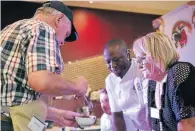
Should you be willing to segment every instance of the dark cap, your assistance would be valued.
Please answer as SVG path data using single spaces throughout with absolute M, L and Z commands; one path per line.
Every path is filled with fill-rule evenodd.
M 72 28 L 70 36 L 65 39 L 65 41 L 70 42 L 74 41 L 78 39 L 78 34 L 74 26 L 73 21 L 73 15 L 71 10 L 63 3 L 59 1 L 47 1 L 49 2 L 44 2 L 43 6 L 41 7 L 50 7 L 55 9 L 61 12 L 66 15 L 69 20 L 71 21 L 72 26 L 71 30 Z

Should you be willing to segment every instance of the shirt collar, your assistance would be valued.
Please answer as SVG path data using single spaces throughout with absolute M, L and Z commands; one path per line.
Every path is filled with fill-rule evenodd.
M 132 59 L 131 61 L 131 66 L 130 67 L 122 79 L 120 78 L 121 79 L 120 82 L 121 83 L 129 80 L 134 79 L 135 75 L 135 71 L 136 71 L 135 67 L 135 63 Z

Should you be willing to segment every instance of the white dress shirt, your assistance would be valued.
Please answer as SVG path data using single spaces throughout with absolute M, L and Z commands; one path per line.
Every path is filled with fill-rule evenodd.
M 100 122 L 101 126 L 101 131 L 113 131 L 112 124 L 111 116 L 106 114 L 105 112 L 101 117 L 101 124 Z
M 134 59 L 132 59 L 131 66 L 122 79 L 119 77 L 112 73 L 109 74 L 106 79 L 106 88 L 108 93 L 111 111 L 112 112 L 123 112 L 124 117 L 127 129 L 127 131 L 135 131 L 138 129 L 146 131 L 150 131 L 150 127 L 148 125 L 146 110 L 147 110 L 147 100 L 144 100 L 145 95 L 143 87 L 140 79 L 141 73 L 138 68 L 137 64 Z

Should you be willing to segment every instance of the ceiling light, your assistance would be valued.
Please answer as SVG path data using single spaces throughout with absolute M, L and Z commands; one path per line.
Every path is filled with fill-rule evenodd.
M 93 2 L 94 1 L 90 1 L 88 2 L 92 4 Z

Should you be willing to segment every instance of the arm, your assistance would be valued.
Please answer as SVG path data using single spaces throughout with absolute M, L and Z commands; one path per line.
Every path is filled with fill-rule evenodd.
M 126 131 L 126 127 L 125 122 L 123 115 L 123 114 L 122 110 L 121 112 L 112 112 L 113 127 L 114 131 Z
M 79 78 L 74 81 L 70 81 L 65 79 L 61 76 L 57 74 L 51 73 L 53 72 L 48 71 L 44 70 L 46 71 L 38 71 L 30 73 L 28 77 L 29 79 L 29 83 L 30 87 L 34 89 L 35 91 L 49 95 L 57 96 L 61 95 L 78 94 L 84 94 L 87 89 L 87 81 L 82 77 Z
M 115 87 L 113 82 L 111 78 L 111 77 L 108 76 L 106 79 L 106 89 L 108 94 L 110 107 L 112 116 L 112 121 L 113 121 L 112 123 L 114 131 L 126 131 L 126 126 L 125 121 L 123 115 L 123 113 L 117 102 L 116 97 L 117 99 L 115 92 L 114 93 L 115 88 L 113 87 Z
M 57 96 L 62 95 L 77 94 L 82 95 L 80 94 L 85 94 L 87 90 L 87 81 L 83 78 L 79 78 L 74 81 L 70 81 L 65 79 L 57 73 L 61 73 L 63 70 L 63 61 L 59 50 L 59 46 L 56 40 L 56 36 L 54 31 L 51 28 L 44 25 L 38 25 L 34 27 L 33 26 L 32 32 L 29 37 L 30 38 L 27 49 L 26 50 L 25 63 L 26 71 L 28 78 L 29 87 L 40 93 L 43 93 L 49 95 Z
M 179 122 L 177 126 L 177 130 L 180 131 L 195 131 L 195 117 L 190 118 L 184 119 Z
M 173 80 L 169 82 L 174 83 L 173 93 L 172 102 L 173 107 L 172 108 L 174 112 L 176 119 L 178 122 L 177 126 L 178 130 L 179 131 L 194 131 L 195 129 L 195 103 L 194 101 L 195 97 L 194 93 L 195 89 L 194 87 L 195 83 L 195 69 L 192 65 L 184 63 L 180 63 L 178 67 L 176 64 L 176 68 L 173 69 L 176 69 L 171 71 L 174 72 L 175 75 L 172 75 L 173 79 Z

